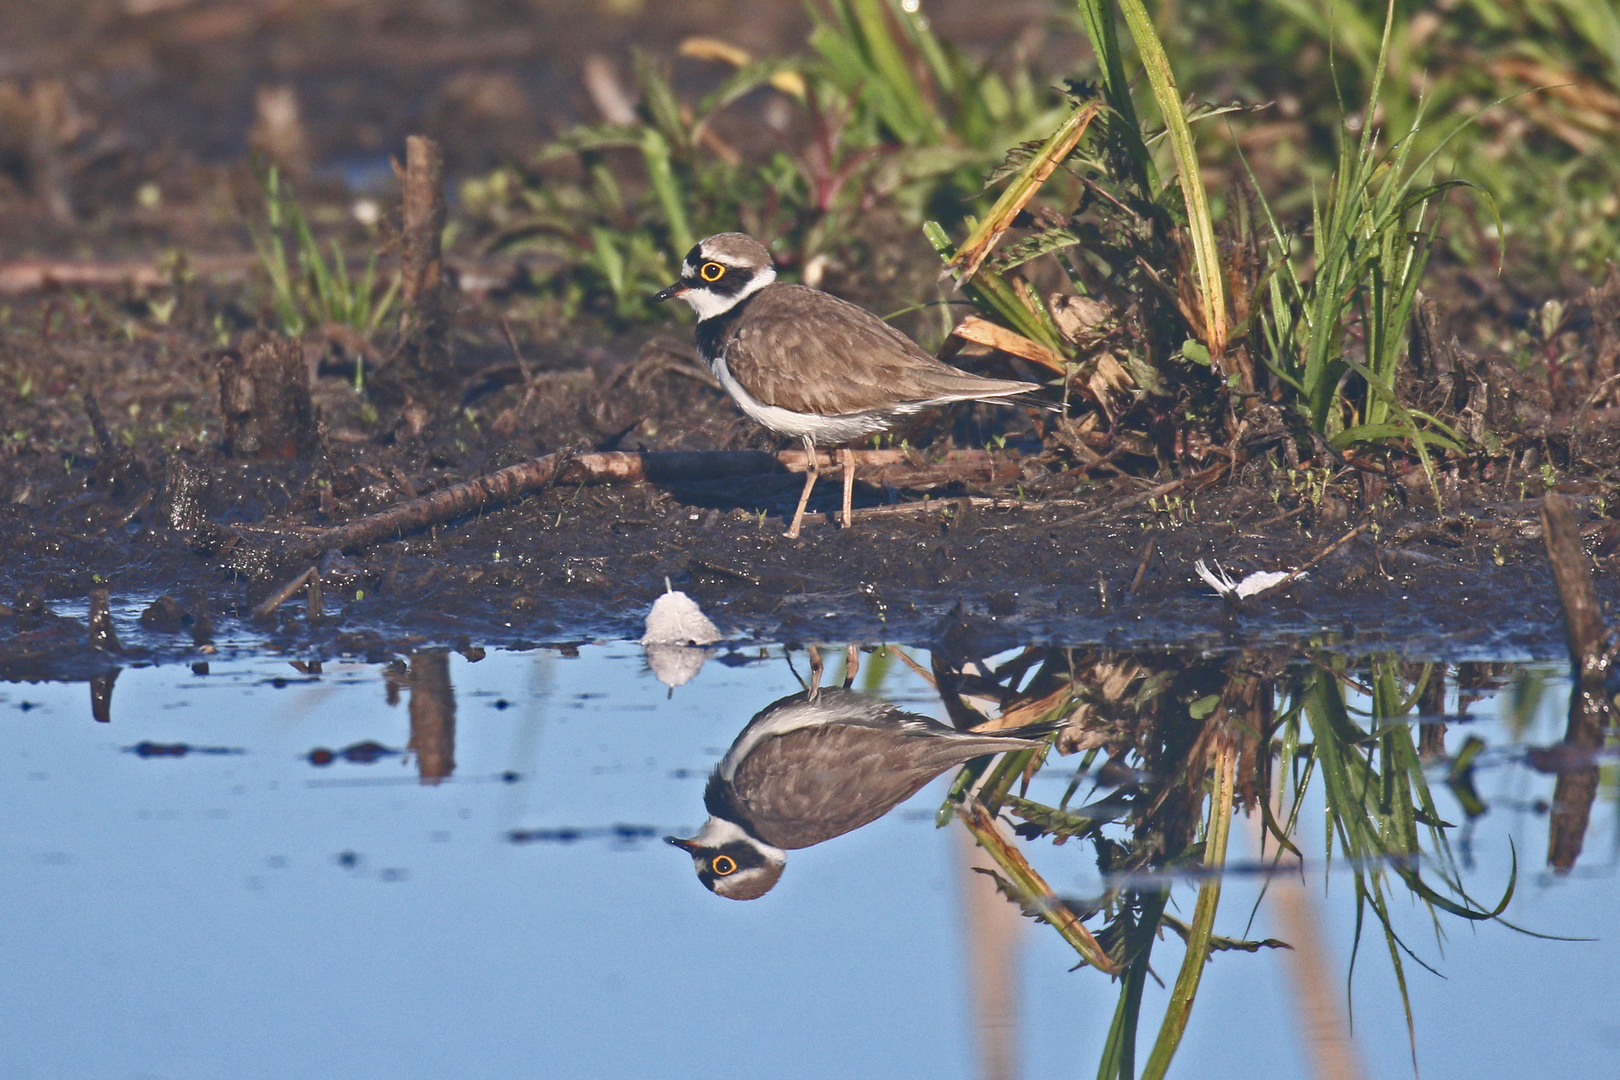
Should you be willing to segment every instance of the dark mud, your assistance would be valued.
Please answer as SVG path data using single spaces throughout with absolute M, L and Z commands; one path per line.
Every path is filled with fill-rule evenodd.
M 1421 345 L 1424 408 L 1461 410 L 1492 450 L 1441 471 L 1437 495 L 1412 460 L 1293 467 L 1278 438 L 1239 449 L 1238 466 L 1207 482 L 1209 461 L 1138 458 L 1125 475 L 1076 467 L 1038 416 L 985 408 L 954 412 L 902 433 L 926 459 L 950 448 L 1003 447 L 1021 477 L 995 486 L 956 481 L 926 492 L 859 488 L 857 506 L 874 509 L 928 496 L 932 506 L 869 517 L 847 533 L 819 517 L 796 543 L 779 535 L 801 481 L 793 474 L 634 489 L 563 485 L 390 543 L 321 556 L 322 617 L 309 620 L 302 595 L 260 620 L 251 609 L 309 565 L 277 554 L 299 529 L 334 525 L 551 450 L 775 449 L 697 366 L 685 323 L 650 332 L 558 323 L 502 280 L 463 279 L 451 311 L 450 366 L 433 394 L 356 393 L 354 343 L 315 333 L 302 343 L 313 427 L 289 461 L 260 461 L 232 439 L 221 410 L 220 372 L 250 352 L 271 312 L 249 277 L 252 255 L 242 213 L 258 196 L 246 165 L 258 88 L 293 84 L 303 98 L 311 192 L 328 191 L 322 228 L 340 232 L 356 193 L 393 191 L 387 164 L 407 132 L 426 131 L 444 142 L 450 180 L 529 149 L 588 107 L 577 77 L 580 56 L 597 49 L 623 63 L 630 47 L 722 28 L 759 53 L 784 52 L 804 31 L 798 4 L 702 5 L 616 5 L 629 15 L 602 16 L 602 4 L 8 4 L 8 78 L 24 89 L 76 68 L 58 149 L 41 157 L 0 130 L 0 226 L 9 252 L 94 258 L 226 255 L 241 272 L 174 275 L 173 284 L 44 289 L 10 285 L 0 321 L 0 677 L 83 677 L 134 661 L 202 656 L 211 639 L 266 641 L 311 656 L 347 651 L 386 657 L 422 642 L 512 645 L 637 636 L 646 606 L 668 583 L 693 595 L 734 640 L 884 639 L 986 652 L 1023 642 L 1220 646 L 1312 639 L 1423 656 L 1494 659 L 1561 656 L 1558 606 L 1540 541 L 1539 498 L 1550 486 L 1573 496 L 1602 597 L 1613 603 L 1620 561 L 1620 422 L 1594 395 L 1620 364 L 1620 287 L 1558 281 L 1539 291 L 1508 276 L 1441 264 Z M 880 281 L 859 267 L 830 270 L 826 286 L 886 311 L 915 301 L 934 264 L 923 250 L 907 271 L 904 244 L 875 217 L 868 246 L 892 252 Z M 1356 527 L 1362 529 L 1279 597 L 1235 609 L 1195 578 L 1194 562 L 1211 558 L 1232 572 L 1299 568 Z M 988 23 L 975 5 L 943 5 L 937 24 L 988 45 L 1041 24 L 1047 50 L 1077 50 L 1072 30 L 1053 30 L 1044 8 L 1005 4 Z M 92 590 L 109 589 L 120 638 L 92 643 L 85 607 Z M 1540 334 L 1545 369 L 1521 370 L 1507 355 Z M 1556 325 L 1537 328 L 1546 299 L 1563 296 Z M 371 388 L 387 387 L 386 357 L 371 357 Z M 813 505 L 828 510 L 837 485 L 827 481 Z
M 306 657 L 356 652 L 376 661 L 425 643 L 511 646 L 639 636 L 645 610 L 668 582 L 696 598 L 732 641 L 889 640 L 982 655 L 1027 642 L 1224 647 L 1309 641 L 1352 649 L 1451 659 L 1553 658 L 1564 652 L 1557 595 L 1546 566 L 1537 498 L 1485 502 L 1462 496 L 1443 518 L 1424 507 L 1361 512 L 1330 495 L 1319 504 L 1232 485 L 1116 510 L 1139 487 L 1092 485 L 1075 497 L 1018 503 L 1015 484 L 976 494 L 961 485 L 935 493 L 932 505 L 857 522 L 847 533 L 819 514 L 797 542 L 779 535 L 800 481 L 792 474 L 669 488 L 555 487 L 512 504 L 358 553 L 328 552 L 321 560 L 321 617 L 311 620 L 304 590 L 271 615 L 255 619 L 250 609 L 303 565 L 276 558 L 274 543 L 253 523 L 284 516 L 300 484 L 286 471 L 221 463 L 208 475 L 195 463 L 170 473 L 202 478 L 199 505 L 207 519 L 238 530 L 229 550 L 199 553 L 196 533 L 163 518 L 177 503 L 162 477 L 121 498 L 93 490 L 0 508 L 0 596 L 0 671 L 10 678 L 83 677 L 131 661 L 206 657 L 213 639 L 259 640 Z M 1195 560 L 1217 560 L 1229 573 L 1298 568 L 1359 526 L 1360 530 L 1277 597 L 1230 605 L 1195 578 Z M 1585 544 L 1596 559 L 1600 597 L 1616 601 L 1620 522 L 1599 514 L 1601 495 L 1576 499 Z M 118 640 L 95 647 L 85 622 L 51 615 L 54 606 L 77 613 L 97 588 L 109 588 L 122 614 Z M 329 463 L 304 467 L 306 489 L 317 487 Z M 815 502 L 831 511 L 837 484 L 828 481 Z M 865 489 L 857 505 L 881 505 L 884 493 Z M 455 470 L 432 471 L 441 484 Z

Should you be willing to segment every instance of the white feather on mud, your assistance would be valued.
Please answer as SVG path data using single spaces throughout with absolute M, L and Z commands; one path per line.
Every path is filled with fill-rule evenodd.
M 643 646 L 648 667 L 660 681 L 671 688 L 685 684 L 697 675 L 713 651 L 705 647 L 720 640 L 720 633 L 698 604 L 683 592 L 672 590 L 666 579 L 666 593 L 656 599 L 646 618 L 644 635 L 640 642 Z
M 1201 579 L 1223 598 L 1242 600 L 1265 593 L 1292 578 L 1304 578 L 1306 574 L 1282 571 L 1259 571 L 1251 573 L 1236 582 L 1216 563 L 1213 572 L 1204 560 L 1198 560 L 1194 568 Z

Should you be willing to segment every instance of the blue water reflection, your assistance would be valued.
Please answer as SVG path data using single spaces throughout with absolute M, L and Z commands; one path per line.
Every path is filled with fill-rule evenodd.
M 327 659 L 318 675 L 296 672 L 283 657 L 216 659 L 206 676 L 180 666 L 124 670 L 117 680 L 108 724 L 93 723 L 85 684 L 0 684 L 0 1077 L 191 1078 L 585 1076 L 981 1076 L 964 919 L 964 845 L 931 823 L 948 777 L 868 827 L 795 853 L 778 889 L 749 905 L 717 899 L 693 879 L 691 860 L 655 839 L 699 827 L 705 774 L 759 707 L 799 688 L 779 651 L 710 664 L 670 696 L 632 645 L 598 645 L 569 658 L 552 651 L 493 653 L 476 663 L 451 653 L 453 761 L 421 782 L 432 739 L 395 672 Z M 1600 939 L 1566 944 L 1450 922 L 1442 958 L 1421 910 L 1397 904 L 1410 940 L 1448 979 L 1407 966 L 1425 1076 L 1606 1075 L 1620 1047 L 1620 951 L 1610 930 L 1616 900 L 1613 765 L 1608 766 L 1579 871 L 1557 882 L 1543 876 L 1550 777 L 1505 766 L 1481 774 L 1480 793 L 1495 807 L 1475 829 L 1470 889 L 1491 898 L 1506 880 L 1511 837 L 1524 874 L 1508 918 L 1542 932 Z M 1219 953 L 1209 968 L 1172 1076 L 1305 1076 L 1283 958 Z M 1040 926 L 1020 929 L 1013 1054 L 1025 1076 L 1092 1076 L 1117 989 Z M 1364 941 L 1356 978 L 1356 1039 L 1372 1075 L 1411 1075 L 1404 1020 L 1377 932 Z M 1494 745 L 1555 742 L 1563 733 L 1561 682 L 1523 718 L 1501 717 L 1505 693 L 1474 706 L 1474 731 Z M 938 699 L 915 674 L 874 664 L 861 685 L 904 707 L 939 716 Z M 1078 849 L 1040 848 L 1031 857 L 1058 890 L 1085 894 L 1096 882 Z M 1348 879 L 1333 878 L 1321 904 L 1341 974 L 1353 922 Z M 1229 882 L 1216 931 L 1241 935 L 1259 884 L 1240 877 Z M 1233 859 L 1254 857 L 1256 831 L 1234 823 Z M 1320 817 L 1307 818 L 1303 851 L 1322 851 Z M 128 753 L 142 744 L 244 753 Z M 1277 934 L 1263 906 L 1249 936 Z M 1162 1008 L 1163 992 L 1151 987 L 1144 1011 Z

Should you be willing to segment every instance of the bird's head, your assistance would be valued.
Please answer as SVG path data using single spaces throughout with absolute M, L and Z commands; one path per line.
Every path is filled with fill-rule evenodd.
M 755 899 L 770 891 L 777 883 L 785 866 L 785 852 L 751 836 L 734 823 L 711 817 L 697 835 L 691 838 L 664 837 L 667 842 L 689 853 L 700 881 L 714 893 L 735 900 Z
M 743 233 L 722 233 L 703 239 L 689 251 L 683 263 L 679 280 L 656 294 L 654 300 L 661 301 L 678 297 L 688 303 L 702 321 L 728 311 L 742 300 L 775 280 L 776 272 L 773 260 L 764 245 Z

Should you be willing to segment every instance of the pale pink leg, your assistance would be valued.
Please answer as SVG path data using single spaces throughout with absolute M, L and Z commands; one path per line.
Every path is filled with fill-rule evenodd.
M 800 534 L 801 524 L 810 495 L 818 478 L 818 467 L 817 452 L 813 444 L 806 438 L 804 442 L 807 455 L 806 481 L 789 529 L 784 535 L 790 539 L 797 539 Z
M 820 683 L 824 670 L 823 659 L 818 647 L 813 643 L 807 645 L 810 664 L 810 681 L 807 693 L 807 700 L 814 702 L 818 699 Z
M 840 451 L 843 467 L 843 490 L 842 513 L 843 525 L 845 529 L 852 527 L 852 500 L 855 469 L 854 451 L 846 448 Z

